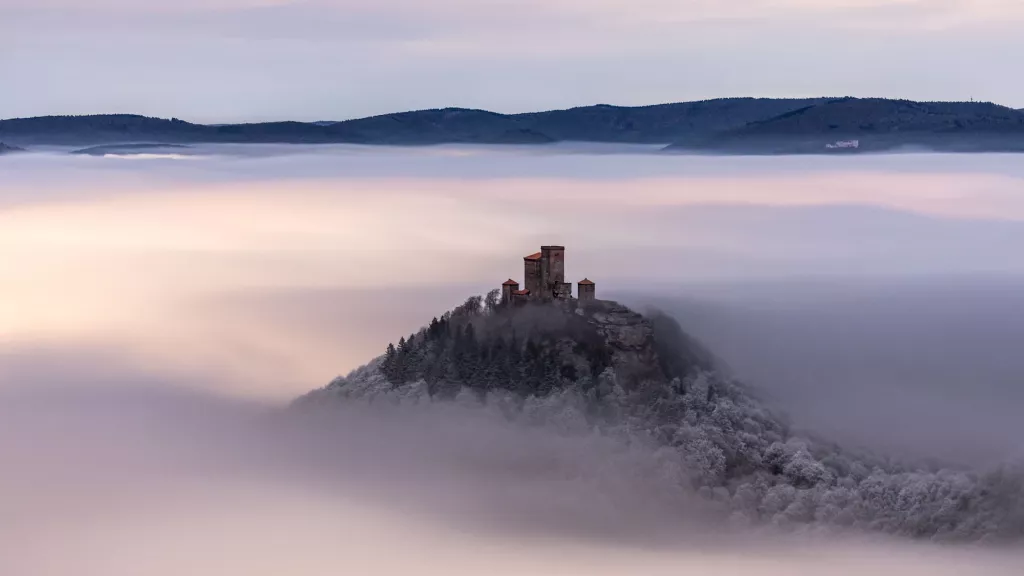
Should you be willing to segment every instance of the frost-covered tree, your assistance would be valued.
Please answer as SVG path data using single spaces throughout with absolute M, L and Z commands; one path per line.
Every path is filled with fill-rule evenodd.
M 681 490 L 691 490 L 724 509 L 730 522 L 772 525 L 789 530 L 808 526 L 877 531 L 926 539 L 994 542 L 1024 538 L 1024 469 L 1010 464 L 988 472 L 910 466 L 794 434 L 784 419 L 766 408 L 747 387 L 709 368 L 704 351 L 682 350 L 680 358 L 660 361 L 665 378 L 626 384 L 599 343 L 580 338 L 573 347 L 544 332 L 518 332 L 501 307 L 484 306 L 481 298 L 472 299 L 433 322 L 422 332 L 389 347 L 382 358 L 331 384 L 323 393 L 350 399 L 396 398 L 403 402 L 457 400 L 515 421 L 552 427 L 562 433 L 598 433 L 627 445 L 653 444 L 672 456 L 657 469 L 677 480 Z M 659 355 L 672 353 L 673 347 L 659 344 Z M 688 340 L 677 335 L 669 339 L 685 345 Z

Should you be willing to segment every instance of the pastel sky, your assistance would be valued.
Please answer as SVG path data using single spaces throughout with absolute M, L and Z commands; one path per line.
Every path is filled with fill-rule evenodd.
M 879 96 L 942 100 L 987 100 L 1024 108 L 1024 80 L 1015 61 L 1024 50 L 1024 0 L 173 0 L 0 0 L 0 117 L 125 112 L 209 122 L 341 119 L 408 109 L 459 106 L 514 112 L 599 103 L 633 105 L 729 96 Z

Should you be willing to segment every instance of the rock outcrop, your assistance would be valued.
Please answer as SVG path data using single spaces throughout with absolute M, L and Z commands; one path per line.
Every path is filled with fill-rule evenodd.
M 660 368 L 662 364 L 655 343 L 655 332 L 653 324 L 641 315 L 624 306 L 609 301 L 597 301 L 579 309 L 591 322 L 612 353 L 612 363 L 622 379 L 630 381 L 644 378 L 657 381 L 665 381 L 668 375 L 664 374 Z

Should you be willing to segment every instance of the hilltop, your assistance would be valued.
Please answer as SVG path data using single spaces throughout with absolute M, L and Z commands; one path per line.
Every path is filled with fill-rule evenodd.
M 453 398 L 464 388 L 481 391 L 504 390 L 523 396 L 548 394 L 570 382 L 588 381 L 594 383 L 613 373 L 617 381 L 631 391 L 649 385 L 665 386 L 693 371 L 712 368 L 711 356 L 663 316 L 649 319 L 621 305 L 607 301 L 582 302 L 574 299 L 562 302 L 532 302 L 519 306 L 505 306 L 493 296 L 486 300 L 476 296 L 452 311 L 432 320 L 427 327 L 391 345 L 373 368 L 392 385 L 401 386 L 414 381 L 424 381 L 432 397 Z
M 795 434 L 783 418 L 766 408 L 751 389 L 723 375 L 712 357 L 672 319 L 659 313 L 643 315 L 614 302 L 569 300 L 503 305 L 496 290 L 486 298 L 474 297 L 393 345 L 372 362 L 295 401 L 293 410 L 328 410 L 337 403 L 382 402 L 418 406 L 428 403 L 452 403 L 480 408 L 515 422 L 556 424 L 563 434 L 600 434 L 629 443 L 654 443 L 681 490 L 693 491 L 731 522 L 756 526 L 765 524 L 792 529 L 876 531 L 944 541 L 1016 541 L 1024 536 L 1024 471 L 1009 466 L 986 472 L 903 465 Z
M 727 152 L 780 153 L 821 153 L 826 144 L 838 141 L 858 141 L 860 151 L 881 151 L 915 147 L 935 150 L 964 152 L 1005 151 L 1024 152 L 1024 115 L 1021 111 L 990 103 L 966 102 L 917 102 L 902 100 L 841 98 L 822 102 L 792 110 L 771 118 L 751 122 L 741 127 L 711 135 L 699 143 L 702 148 Z M 682 151 L 689 149 L 694 143 L 680 142 L 669 148 Z

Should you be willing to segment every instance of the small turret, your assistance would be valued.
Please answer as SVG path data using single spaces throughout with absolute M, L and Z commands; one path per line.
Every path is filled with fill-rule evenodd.
M 508 304 L 512 301 L 514 293 L 519 291 L 519 283 L 509 278 L 502 286 L 502 304 Z
M 581 301 L 592 301 L 596 300 L 596 286 L 594 282 L 586 278 L 578 283 L 578 299 Z

